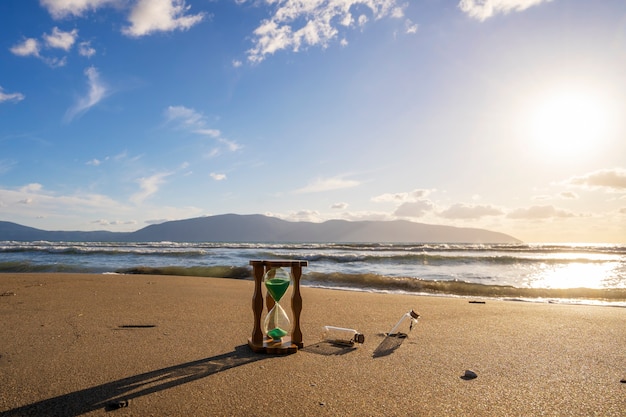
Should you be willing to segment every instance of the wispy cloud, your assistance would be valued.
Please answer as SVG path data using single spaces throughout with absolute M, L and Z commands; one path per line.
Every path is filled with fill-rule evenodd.
M 132 195 L 130 199 L 133 203 L 137 204 L 141 204 L 146 199 L 157 192 L 159 191 L 160 185 L 164 183 L 167 177 L 174 173 L 168 172 L 160 172 L 162 173 L 157 173 L 148 177 L 143 177 L 138 179 L 137 182 L 139 184 L 140 190 L 136 193 Z
M 184 106 L 170 106 L 165 110 L 164 114 L 168 122 L 177 122 L 184 127 L 193 128 L 200 130 L 202 130 L 206 124 L 206 117 L 202 114 L 191 108 L 188 108 Z M 215 132 L 213 129 L 211 132 Z
M 186 5 L 185 0 L 139 0 L 132 10 L 128 18 L 131 25 L 123 29 L 123 33 L 129 36 L 135 37 L 139 37 L 151 34 L 155 32 L 166 32 L 176 30 L 186 30 L 199 23 L 205 18 L 205 13 L 187 14 L 191 7 Z
M 297 190 L 295 192 L 300 194 L 305 193 L 313 193 L 329 191 L 335 190 L 355 187 L 360 185 L 360 182 L 355 180 L 348 180 L 341 177 L 334 177 L 332 178 L 320 178 L 316 179 L 304 187 Z
M 175 124 L 178 128 L 186 130 L 192 133 L 208 137 L 215 140 L 219 143 L 223 144 L 228 151 L 234 152 L 239 150 L 243 147 L 234 141 L 224 138 L 221 131 L 210 127 L 206 116 L 194 109 L 183 106 L 170 106 L 163 112 L 167 122 Z M 220 153 L 220 149 L 214 149 L 209 156 L 214 156 Z
M 7 102 L 17 102 L 21 101 L 26 97 L 22 94 L 20 93 L 5 93 L 2 87 L 0 85 L 0 103 Z
M 406 3 L 395 0 L 346 0 L 340 1 L 328 0 L 306 1 L 285 1 L 265 0 L 269 6 L 277 5 L 272 16 L 268 19 L 263 20 L 253 33 L 254 47 L 247 51 L 249 61 L 256 63 L 263 61 L 267 56 L 281 50 L 290 49 L 296 52 L 309 46 L 316 46 L 327 47 L 331 41 L 339 37 L 340 29 L 364 25 L 369 19 L 364 10 L 368 9 L 370 14 L 375 20 L 387 17 L 399 18 L 403 16 Z
M 513 11 L 522 11 L 534 6 L 551 1 L 553 0 L 461 0 L 458 6 L 461 10 L 473 18 L 483 21 L 497 14 L 506 14 Z
M 398 203 L 408 201 L 415 201 L 426 197 L 430 194 L 432 190 L 424 189 L 417 189 L 410 192 L 388 193 L 383 194 L 376 196 L 371 199 L 374 202 L 389 202 Z
M 65 122 L 71 122 L 74 118 L 83 114 L 98 103 L 104 98 L 106 97 L 109 92 L 105 84 L 101 81 L 99 73 L 95 67 L 88 67 L 84 73 L 87 78 L 88 90 L 87 94 L 80 98 L 78 100 L 75 105 L 68 109 L 65 116 Z
M 0 159 L 0 175 L 10 171 L 16 164 L 16 162 L 12 160 L 4 159 Z
M 76 215 L 80 212 L 111 211 L 124 211 L 125 209 L 116 202 L 108 197 L 97 194 L 86 194 L 82 192 L 75 195 L 58 195 L 46 190 L 42 184 L 38 183 L 31 183 L 15 189 L 10 189 L 0 188 L 0 201 L 5 202 L 6 207 L 3 211 L 6 213 L 11 213 L 21 217 L 25 215 L 33 217 L 40 216 L 42 212 L 52 216 L 58 215 L 63 216 L 70 212 Z

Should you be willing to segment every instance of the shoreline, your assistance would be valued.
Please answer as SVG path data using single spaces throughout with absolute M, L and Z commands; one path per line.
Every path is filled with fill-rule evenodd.
M 294 355 L 281 356 L 253 354 L 246 344 L 252 330 L 251 297 L 254 283 L 250 280 L 146 275 L 38 274 L 0 274 L 0 293 L 13 292 L 0 298 L 3 335 L 0 346 L 0 416 L 39 415 L 108 415 L 116 401 L 130 401 L 114 415 L 275 415 L 400 415 L 622 415 L 626 405 L 626 359 L 626 316 L 621 309 L 609 309 L 598 306 L 516 302 L 486 299 L 484 304 L 470 303 L 468 298 L 374 293 L 303 287 L 302 327 L 304 348 Z M 354 349 L 326 352 L 320 348 L 320 328 L 325 325 L 354 328 L 365 335 L 365 343 Z M 423 316 L 408 338 L 384 356 L 374 356 L 385 339 L 384 335 L 402 315 L 413 308 Z M 469 369 L 479 376 L 472 380 L 462 378 Z M 272 404 L 281 404 L 278 412 Z
M 304 272 L 301 285 L 313 288 L 371 293 L 423 296 L 472 298 L 490 300 L 577 305 L 588 305 L 626 308 L 626 288 L 603 289 L 597 288 L 519 288 L 508 285 L 484 284 L 455 281 L 436 281 L 407 277 L 378 276 L 372 273 L 367 277 L 370 283 L 375 282 L 375 288 L 363 285 L 351 277 L 359 277 L 359 274 L 343 274 L 353 286 L 344 286 L 337 284 L 326 285 L 316 281 L 317 273 Z M 50 271 L 0 272 L 0 276 L 4 274 L 48 274 L 109 275 L 146 276 L 151 275 L 169 277 L 186 276 L 200 278 L 218 278 L 253 281 L 251 268 L 233 266 L 208 267 L 222 273 L 218 275 L 197 275 L 193 272 L 202 272 L 202 268 L 191 267 L 187 268 L 177 267 L 161 267 L 157 268 L 139 267 L 121 271 L 99 272 L 60 272 Z

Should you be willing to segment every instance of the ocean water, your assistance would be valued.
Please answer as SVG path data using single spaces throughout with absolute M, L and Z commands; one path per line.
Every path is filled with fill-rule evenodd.
M 574 244 L 508 244 L 486 245 L 442 244 L 314 244 L 300 243 L 278 244 L 248 243 L 184 243 L 164 242 L 142 243 L 62 242 L 0 242 L 0 272 L 137 273 L 151 273 L 175 275 L 213 276 L 251 280 L 250 260 L 300 259 L 309 261 L 303 272 L 302 285 L 365 291 L 390 292 L 473 297 L 490 297 L 547 302 L 598 303 L 626 307 L 626 245 Z

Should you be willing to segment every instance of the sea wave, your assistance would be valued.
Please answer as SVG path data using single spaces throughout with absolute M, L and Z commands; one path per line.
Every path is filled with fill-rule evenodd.
M 510 286 L 474 283 L 455 280 L 427 280 L 405 277 L 391 277 L 374 274 L 313 273 L 306 274 L 306 285 L 328 287 L 338 287 L 387 292 L 396 292 L 477 297 L 501 298 L 540 299 L 565 299 L 596 300 L 610 302 L 626 302 L 626 289 L 566 288 L 568 289 L 546 288 L 521 288 Z
M 357 273 L 353 274 L 337 272 L 328 273 L 318 272 L 307 272 L 302 276 L 302 286 L 357 290 L 355 291 L 388 292 L 428 295 L 437 295 L 510 299 L 539 300 L 573 300 L 583 303 L 593 301 L 619 306 L 626 306 L 626 288 L 523 288 L 507 285 L 498 285 L 456 280 L 432 280 L 409 277 L 394 277 L 370 273 Z M 73 265 L 55 264 L 39 264 L 24 261 L 20 262 L 0 262 L 0 273 L 54 272 L 59 273 L 110 273 L 210 277 L 252 280 L 252 269 L 248 266 L 230 266 L 226 265 L 208 266 L 168 266 L 154 267 L 140 266 L 116 269 L 116 271 L 96 270 Z
M 516 244 L 480 245 L 470 244 L 317 243 L 123 242 L 24 242 L 2 241 L 0 245 L 0 272 L 43 272 L 153 274 L 200 276 L 251 279 L 250 259 L 296 259 L 310 261 L 302 285 L 384 292 L 389 291 L 397 292 L 519 298 L 566 298 L 626 300 L 626 245 L 562 244 Z M 590 287 L 579 289 L 555 289 L 553 288 Z
M 182 267 L 178 266 L 160 267 L 141 267 L 127 268 L 114 271 L 120 274 L 137 274 L 160 275 L 190 276 L 205 277 L 229 278 L 242 279 L 252 279 L 252 274 L 251 269 L 247 267 L 217 266 L 204 266 Z
M 104 272 L 97 269 L 87 268 L 83 266 L 64 264 L 44 264 L 27 261 L 11 261 L 7 262 L 0 262 L 0 273 L 37 273 L 44 272 L 67 273 L 97 273 Z
M 23 251 L 81 249 L 86 251 L 97 250 L 105 252 L 111 250 L 121 250 L 133 251 L 149 250 L 155 252 L 185 251 L 187 249 L 194 251 L 217 249 L 266 249 L 271 251 L 280 250 L 303 250 L 363 252 L 422 252 L 426 253 L 435 252 L 447 253 L 452 252 L 478 253 L 487 252 L 538 253 L 548 254 L 561 252 L 574 253 L 597 253 L 626 255 L 626 245 L 596 244 L 467 244 L 393 243 L 307 243 L 295 242 L 291 243 L 201 242 L 85 242 L 39 241 L 26 242 L 18 241 L 0 241 L 0 252 Z

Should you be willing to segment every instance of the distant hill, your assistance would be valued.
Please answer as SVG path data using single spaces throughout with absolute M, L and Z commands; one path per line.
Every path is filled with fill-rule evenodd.
M 52 241 L 85 241 L 128 242 L 168 241 L 177 242 L 356 242 L 386 242 L 447 243 L 520 243 L 518 239 L 506 234 L 477 228 L 461 228 L 449 226 L 432 225 L 401 220 L 393 221 L 356 221 L 332 220 L 321 223 L 303 222 L 292 222 L 261 215 L 246 215 L 226 214 L 213 216 L 166 222 L 161 224 L 148 226 L 134 232 L 82 231 L 47 231 L 24 226 L 9 222 L 0 222 L 0 240 L 29 241 L 41 240 Z

